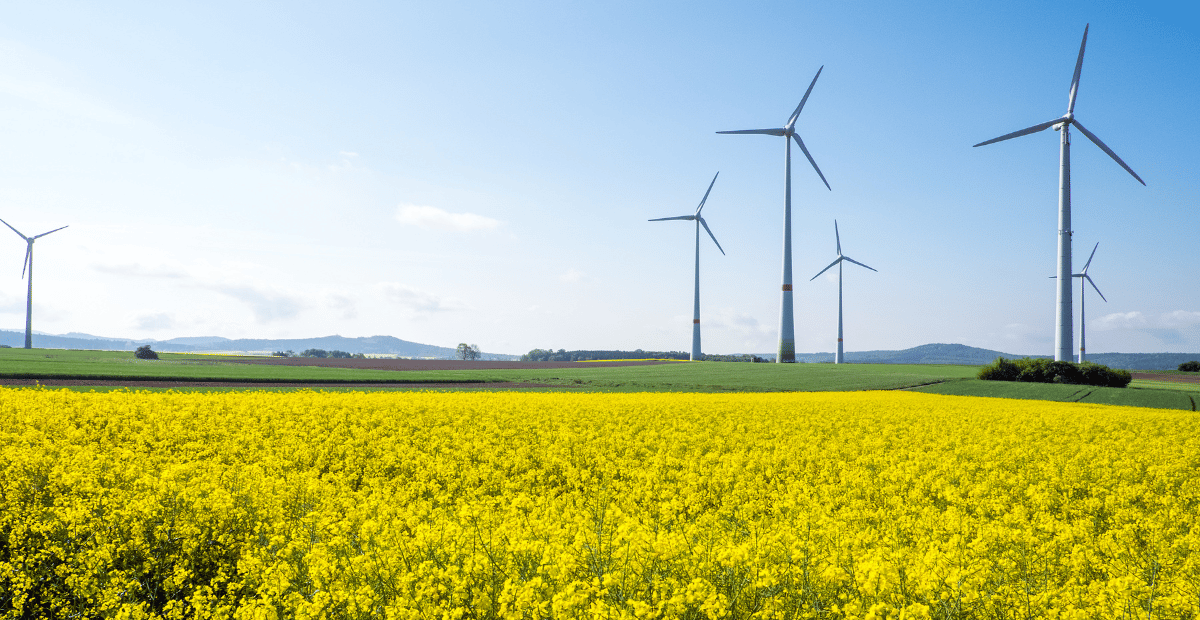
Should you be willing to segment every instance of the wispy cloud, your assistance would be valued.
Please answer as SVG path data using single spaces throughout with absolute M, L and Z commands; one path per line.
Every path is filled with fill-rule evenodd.
M 586 278 L 586 274 L 579 270 L 571 268 L 560 274 L 559 279 L 561 282 L 568 283 L 578 283 L 584 281 Z
M 420 228 L 464 232 L 495 229 L 501 223 L 493 218 L 471 213 L 452 213 L 436 207 L 407 204 L 403 204 L 398 207 L 395 218 L 400 224 L 415 226 Z
M 304 302 L 299 298 L 281 291 L 267 289 L 250 285 L 206 284 L 201 287 L 229 296 L 249 306 L 256 320 L 260 323 L 265 323 L 292 318 L 298 314 L 305 306 Z
M 451 311 L 466 310 L 467 306 L 458 299 L 447 297 L 442 297 L 432 293 L 397 283 L 381 283 L 377 287 L 387 299 L 413 314 L 422 315 Z
M 704 318 L 704 323 L 709 327 L 719 330 L 728 330 L 744 336 L 759 336 L 772 334 L 774 330 L 773 326 L 761 323 L 757 318 L 747 313 L 739 312 L 726 308 Z
M 1192 340 L 1200 334 L 1200 312 L 1180 310 L 1163 313 L 1156 317 L 1148 317 L 1140 311 L 1108 314 L 1088 323 L 1089 327 L 1098 331 L 1134 331 L 1146 334 L 1156 339 L 1165 345 L 1182 345 Z
M 337 153 L 341 159 L 341 161 L 335 164 L 331 164 L 326 167 L 331 171 L 336 172 L 349 170 L 355 167 L 353 163 L 359 156 L 359 154 L 355 152 L 342 150 Z
M 358 314 L 355 302 L 349 295 L 338 293 L 329 293 L 325 295 L 325 302 L 326 306 L 334 310 L 339 311 L 342 319 L 348 320 L 356 318 Z
M 1139 329 L 1146 327 L 1149 323 L 1141 311 L 1132 311 L 1123 313 L 1111 313 L 1089 322 L 1090 327 L 1095 330 L 1100 331 Z
M 1164 313 L 1161 317 L 1160 322 L 1165 327 L 1183 327 L 1200 326 L 1200 312 L 1180 310 Z
M 59 66 L 52 60 L 25 46 L 9 41 L 0 41 L 0 93 L 22 99 L 39 107 L 94 121 L 123 125 L 133 123 L 134 119 L 97 99 L 66 84 L 56 82 L 54 75 L 64 75 Z
M 23 296 L 16 296 L 0 293 L 0 312 L 9 312 L 13 313 L 24 312 L 25 308 L 26 300 Z
M 115 275 L 175 279 L 185 279 L 190 277 L 186 270 L 178 266 L 162 264 L 148 264 L 128 262 L 124 263 L 92 263 L 92 268 L 99 272 Z
M 137 329 L 151 331 L 167 329 L 175 327 L 176 323 L 172 316 L 166 313 L 156 313 L 152 314 L 145 314 L 135 317 L 134 321 L 134 325 Z
M 275 287 L 265 286 L 240 278 L 230 281 L 221 278 L 213 269 L 197 269 L 167 262 L 150 263 L 128 262 L 98 262 L 92 264 L 92 268 L 102 273 L 122 276 L 174 280 L 181 286 L 216 292 L 248 305 L 257 322 L 266 323 L 293 318 L 308 305 L 301 296 Z M 238 265 L 245 270 L 253 265 Z

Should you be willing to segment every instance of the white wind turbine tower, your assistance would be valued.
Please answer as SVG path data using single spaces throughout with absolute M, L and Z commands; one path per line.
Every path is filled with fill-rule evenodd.
M 828 189 L 831 189 L 828 183 L 800 137 L 795 131 L 795 124 L 823 68 L 823 65 L 818 71 L 799 104 L 783 128 L 771 129 L 759 129 L 716 132 L 722 134 L 759 134 L 785 137 L 785 199 L 783 243 L 783 266 L 779 341 L 776 358 L 776 362 L 795 362 L 795 352 L 791 252 L 791 140 L 795 141 Z
M 26 236 L 6 222 L 0 219 L 0 221 L 10 228 L 27 242 L 27 250 L 23 264 L 22 278 L 28 272 L 27 309 L 25 338 L 24 349 L 32 349 L 32 332 L 31 325 L 32 303 L 32 261 L 33 263 L 32 250 L 34 241 L 39 238 L 61 230 L 68 226 L 65 226 L 31 237 Z
M 1051 127 L 1061 132 L 1060 141 L 1060 176 L 1058 242 L 1056 329 L 1055 334 L 1055 360 L 1062 361 L 1071 359 L 1071 344 L 1073 340 L 1071 269 L 1072 258 L 1071 247 L 1070 142 L 1069 129 L 1073 125 L 1144 186 L 1144 181 L 1124 162 L 1094 134 L 1085 128 L 1075 117 L 1073 111 L 1075 105 L 1088 29 L 1086 25 L 1070 88 L 1067 113 L 1061 117 L 974 145 L 976 147 L 994 143 L 1042 131 Z
M 1085 310 L 1086 288 L 1084 280 L 1092 286 L 1105 302 L 1108 302 L 1087 272 L 1098 247 L 1097 241 L 1090 256 L 1081 273 L 1073 274 L 1073 277 L 1081 279 L 1081 289 L 1080 338 L 1080 342 L 1078 358 L 1078 363 L 1081 364 L 1086 361 L 1086 333 Z M 1057 276 L 1050 276 L 1054 278 Z
M 701 350 L 699 268 L 700 229 L 702 225 L 724 256 L 725 254 L 701 214 L 719 172 L 714 177 L 694 214 L 690 215 L 651 219 L 647 221 L 687 220 L 696 222 L 695 255 L 694 319 L 693 324 L 693 334 L 692 347 L 690 359 L 694 361 L 701 359 L 702 354 Z
M 836 219 L 835 221 L 835 236 L 837 243 L 837 252 L 838 258 L 810 279 L 811 282 L 834 266 L 838 265 L 838 281 L 839 285 L 838 296 L 839 300 L 838 307 L 838 325 L 837 348 L 834 363 L 839 364 L 844 363 L 843 338 L 843 312 L 842 289 L 842 263 L 845 261 L 858 265 L 877 272 L 877 270 L 843 255 L 840 243 L 840 235 L 838 231 Z

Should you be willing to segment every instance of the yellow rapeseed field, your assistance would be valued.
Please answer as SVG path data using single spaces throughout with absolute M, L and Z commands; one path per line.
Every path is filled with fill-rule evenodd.
M 1192 412 L 898 393 L 716 394 L 386 393 L 145 393 L 0 389 L 0 612 L 6 618 L 68 617 L 171 618 L 1200 618 L 1200 418 Z

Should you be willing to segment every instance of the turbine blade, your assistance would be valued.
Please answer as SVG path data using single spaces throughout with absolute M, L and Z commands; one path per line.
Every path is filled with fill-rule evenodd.
M 715 132 L 719 134 L 759 134 L 777 136 L 782 136 L 786 135 L 786 130 L 781 128 L 777 129 L 757 129 L 745 130 L 721 131 Z
M 698 217 L 703 208 L 711 190 L 719 174 L 719 170 L 710 183 L 710 184 L 695 213 Z
M 723 255 L 725 255 L 724 251 L 717 240 L 705 221 L 702 217 L 698 217 L 698 221 L 704 228 L 708 233 Z
M 1073 111 L 1077 95 L 1082 65 L 1088 30 L 1090 24 L 1086 24 L 1083 36 L 1071 85 L 1069 96 L 1068 114 L 1073 114 Z
M 1106 299 L 1090 277 L 1085 274 L 1083 276 L 1093 287 L 1105 302 L 1107 302 Z
M 792 136 L 812 166 L 828 189 L 831 191 L 831 188 L 819 168 L 800 137 L 796 134 L 792 134 Z
M 813 89 L 817 80 L 823 69 L 823 64 L 818 70 L 811 83 L 798 106 L 789 119 L 785 127 L 790 130 L 794 125 Z
M 30 261 L 31 249 L 31 245 L 27 245 L 27 251 L 23 263 L 22 276 L 21 274 L 22 279 L 25 277 L 26 269 Z
M 839 256 L 840 257 L 833 262 L 810 279 L 810 282 L 814 280 L 818 277 L 843 260 L 843 257 Z
M 696 219 L 696 215 L 688 215 L 684 216 L 680 216 L 650 219 L 647 221 L 656 221 L 679 220 L 692 220 Z
M 841 257 L 847 261 L 866 268 L 877 272 L 877 270 L 866 265 L 860 262 L 854 260 L 848 257 Z
M 1098 248 L 1098 241 L 1094 246 L 1093 250 L 1082 271 L 1083 274 L 1086 274 L 1087 270 L 1088 269 L 1096 251 Z
M 1 219 L 0 218 L 0 222 L 4 223 L 7 226 L 22 238 L 28 241 L 28 237 L 27 237 L 21 233 L 16 229 L 6 222 Z
M 33 239 L 36 239 L 45 236 L 63 229 L 67 228 L 69 226 L 64 226 L 59 228 L 34 236 Z
M 1145 183 L 1126 163 L 1108 147 L 1094 134 L 1088 130 L 1080 123 L 1076 120 L 1072 119 L 1072 123 L 1086 136 L 1106 153 L 1145 187 Z
M 1055 125 L 1065 121 L 1061 117 L 1053 120 L 1010 133 L 972 146 L 978 147 L 1042 131 Z
M 842 256 L 842 252 L 840 244 L 840 235 L 838 231 L 837 222 L 835 218 L 835 237 L 837 241 L 837 252 L 838 256 Z

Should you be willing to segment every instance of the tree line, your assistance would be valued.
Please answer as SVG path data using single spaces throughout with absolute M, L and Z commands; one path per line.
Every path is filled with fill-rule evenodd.
M 291 350 L 283 351 L 277 351 L 271 354 L 277 357 L 329 358 L 358 359 L 365 359 L 364 353 L 353 353 L 337 350 L 327 351 L 322 349 L 310 348 L 298 354 Z
M 646 351 L 639 349 L 632 351 L 610 350 L 579 350 L 567 351 L 563 349 L 556 350 L 536 348 L 521 356 L 521 361 L 528 362 L 561 362 L 611 360 L 659 359 L 686 360 L 690 359 L 690 354 L 682 351 Z M 701 359 L 705 361 L 746 362 L 769 362 L 764 358 L 748 354 L 724 355 L 704 354 Z

